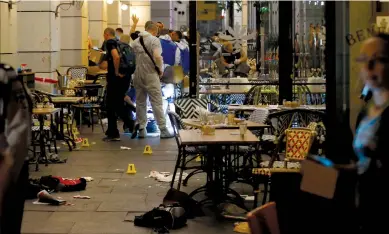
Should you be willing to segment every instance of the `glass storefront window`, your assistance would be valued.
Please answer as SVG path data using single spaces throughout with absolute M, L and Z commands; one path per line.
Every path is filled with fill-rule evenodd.
M 293 4 L 293 65 L 292 77 L 294 83 L 293 88 L 293 99 L 304 105 L 320 105 L 325 104 L 325 96 L 326 91 L 325 86 L 325 59 L 324 55 L 326 38 L 326 29 L 324 19 L 324 11 L 325 1 L 295 1 Z
M 254 87 L 258 87 L 259 98 L 257 103 L 251 104 L 278 104 L 278 63 L 278 35 L 279 31 L 278 14 L 278 1 L 267 1 L 255 2 L 244 0 L 242 1 L 213 1 L 215 2 L 201 1 L 197 1 L 197 28 L 200 36 L 199 41 L 199 65 L 198 94 L 213 97 L 209 94 L 220 96 L 217 99 L 222 95 L 224 100 L 230 100 L 225 104 L 242 104 L 248 92 Z M 233 96 L 234 98 L 229 98 L 224 96 Z

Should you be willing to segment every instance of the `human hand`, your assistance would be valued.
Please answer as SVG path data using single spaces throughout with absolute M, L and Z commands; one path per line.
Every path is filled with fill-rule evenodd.
M 234 64 L 229 64 L 228 63 L 227 68 L 231 68 L 234 67 Z
M 137 24 L 139 22 L 139 18 L 134 14 L 132 16 L 132 20 L 134 24 Z
M 125 76 L 122 74 L 118 73 L 115 75 L 119 77 L 119 78 L 123 78 Z
M 238 65 L 239 63 L 240 65 L 241 61 L 240 59 L 236 59 L 234 62 L 234 64 Z

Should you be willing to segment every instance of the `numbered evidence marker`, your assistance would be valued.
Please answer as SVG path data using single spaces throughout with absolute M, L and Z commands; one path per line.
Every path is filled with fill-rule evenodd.
M 135 165 L 134 164 L 130 164 L 128 165 L 127 174 L 135 174 L 136 172 Z
M 72 128 L 72 131 L 73 135 L 78 135 L 79 133 L 77 128 Z
M 152 154 L 152 150 L 150 145 L 146 145 L 144 149 L 144 150 L 143 154 L 150 155 Z
M 195 160 L 197 162 L 201 162 L 202 160 L 202 156 L 199 154 L 198 154 Z
M 87 138 L 84 138 L 82 141 L 82 145 L 80 146 L 85 147 L 89 147 L 90 146 Z

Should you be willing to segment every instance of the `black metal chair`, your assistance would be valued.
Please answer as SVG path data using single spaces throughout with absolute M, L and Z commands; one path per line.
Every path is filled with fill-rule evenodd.
M 181 140 L 179 134 L 179 130 L 184 128 L 177 114 L 169 111 L 168 115 L 172 125 L 174 135 L 177 145 L 178 149 L 178 153 L 177 160 L 175 166 L 171 183 L 171 188 L 173 188 L 175 179 L 178 169 L 180 169 L 180 175 L 177 188 L 179 190 L 181 185 L 182 179 L 182 174 L 184 170 L 193 170 L 184 180 L 184 187 L 187 183 L 189 178 L 194 175 L 203 172 L 204 158 L 202 159 L 199 166 L 188 166 L 188 163 L 194 161 L 198 155 L 203 153 L 205 151 L 201 151 L 201 148 L 195 147 L 186 147 L 181 144 Z

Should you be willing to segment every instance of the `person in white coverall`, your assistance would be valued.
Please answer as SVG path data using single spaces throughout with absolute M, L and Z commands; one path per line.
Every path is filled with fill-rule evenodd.
M 173 135 L 167 130 L 165 116 L 163 110 L 163 105 L 160 78 L 162 76 L 163 66 L 163 59 L 161 55 L 162 51 L 160 40 L 156 36 L 158 32 L 158 28 L 156 24 L 151 23 L 146 27 L 146 31 L 139 34 L 139 38 L 135 40 L 132 46 L 136 56 L 136 69 L 134 75 L 134 79 L 133 83 L 136 91 L 136 106 L 137 124 L 135 127 L 132 138 L 138 137 L 143 138 L 147 136 L 146 126 L 147 124 L 147 97 L 149 97 L 155 119 L 160 129 L 160 138 L 169 138 Z M 158 74 L 152 61 L 145 51 L 141 43 L 141 38 L 143 38 L 144 45 L 161 72 Z

